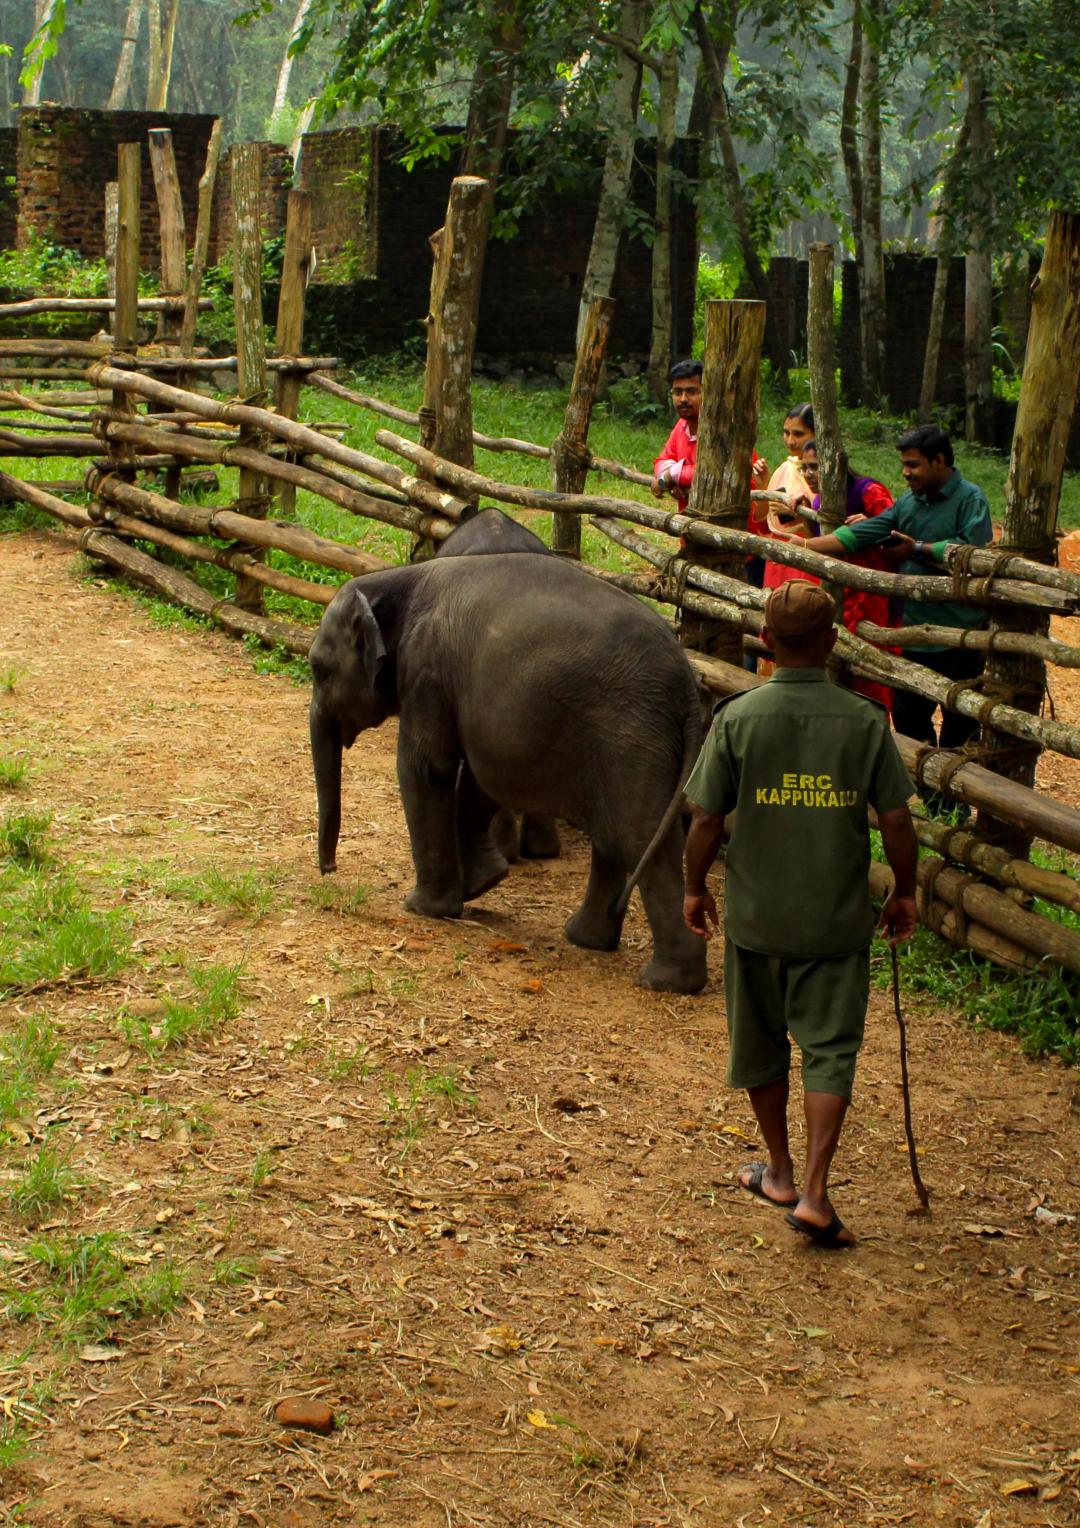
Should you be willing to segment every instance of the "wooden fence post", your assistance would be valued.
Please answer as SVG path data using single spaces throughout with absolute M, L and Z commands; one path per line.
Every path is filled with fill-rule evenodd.
M 105 228 L 105 252 L 107 275 L 107 291 L 109 296 L 115 299 L 116 293 L 116 267 L 119 209 L 119 186 L 117 181 L 110 181 L 105 185 L 104 202 Z M 115 313 L 108 315 L 102 327 L 106 330 L 115 333 Z
M 161 287 L 162 296 L 183 298 L 186 284 L 186 255 L 185 222 L 179 177 L 177 170 L 171 130 L 163 128 L 152 128 L 148 133 L 150 159 L 159 211 Z M 164 342 L 174 344 L 180 339 L 184 315 L 180 309 L 164 310 L 160 316 L 158 334 Z
M 1080 214 L 1057 211 L 1051 214 L 1041 269 L 1034 285 L 1030 327 L 1012 445 L 1001 547 L 1037 562 L 1055 562 L 1055 536 L 1066 451 L 1080 383 Z M 991 648 L 983 679 L 988 695 L 1001 686 L 1015 706 L 1036 714 L 1041 709 L 1046 682 L 1045 662 L 1039 656 L 995 651 Z M 1027 786 L 1033 786 L 1040 747 L 1026 746 L 986 726 L 980 735 L 989 768 Z M 1033 609 L 999 608 L 990 621 L 991 631 L 1048 633 L 1049 617 Z M 1003 844 L 1014 857 L 1027 858 L 1031 837 L 980 813 L 979 832 Z
M 820 468 L 820 520 L 824 534 L 831 532 L 846 519 L 847 459 L 843 447 L 837 403 L 834 331 L 834 249 L 830 243 L 813 243 L 809 252 L 809 286 L 807 331 L 809 380 L 814 413 L 814 424 Z
M 440 457 L 470 468 L 474 461 L 471 392 L 471 377 L 480 291 L 489 218 L 489 181 L 475 176 L 458 176 L 452 182 L 445 223 L 431 241 L 435 255 L 427 329 L 427 353 L 421 421 L 426 444 Z M 412 551 L 414 560 L 431 554 L 431 543 L 418 542 Z
M 185 285 L 185 305 L 180 331 L 179 343 L 181 354 L 190 355 L 194 349 L 199 297 L 202 279 L 208 255 L 213 206 L 213 197 L 221 145 L 222 125 L 220 118 L 215 120 L 208 143 L 205 165 L 199 184 L 196 228 L 190 268 Z
M 575 367 L 561 433 L 552 444 L 552 458 L 554 467 L 553 482 L 556 492 L 582 493 L 589 468 L 588 437 L 592 409 L 602 369 L 615 306 L 614 299 L 601 297 L 593 300 L 588 307 L 577 351 Z M 552 516 L 552 550 L 576 558 L 581 558 L 581 515 L 555 512 Z
M 761 350 L 765 331 L 766 304 L 762 301 L 707 301 L 704 364 L 697 456 L 688 509 L 690 515 L 731 529 L 745 530 L 750 505 L 752 459 L 759 414 Z M 739 665 L 742 659 L 742 634 L 736 627 L 688 614 L 678 625 L 683 645 Z M 705 553 L 693 549 L 690 560 L 738 579 L 745 579 L 745 558 L 741 554 Z
M 114 324 L 114 347 L 119 352 L 134 353 L 138 343 L 138 293 L 140 246 L 141 149 L 140 143 L 123 143 L 118 146 L 118 203 L 116 265 L 116 304 Z
M 233 287 L 236 318 L 237 390 L 240 399 L 253 399 L 266 391 L 266 356 L 262 306 L 261 273 L 263 251 L 260 214 L 262 149 L 259 144 L 245 143 L 234 147 L 231 165 L 234 235 L 233 246 L 234 268 Z M 239 472 L 239 511 L 257 519 L 266 516 L 267 481 L 262 474 L 244 467 Z M 262 585 L 246 575 L 237 575 L 235 601 L 241 609 L 256 612 L 263 610 Z M 242 432 L 241 444 L 256 444 L 256 437 Z
M 305 296 L 311 269 L 312 239 L 312 197 L 307 193 L 293 189 L 288 196 L 285 241 L 275 340 L 275 348 L 279 356 L 294 357 L 302 353 Z M 275 375 L 274 400 L 276 412 L 289 419 L 296 419 L 302 383 L 299 373 L 280 372 Z M 281 483 L 277 489 L 279 510 L 285 517 L 294 515 L 296 490 L 293 484 Z

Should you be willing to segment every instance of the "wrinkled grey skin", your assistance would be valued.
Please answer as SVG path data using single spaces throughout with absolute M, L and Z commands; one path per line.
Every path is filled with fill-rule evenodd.
M 492 842 L 488 828 L 497 806 L 564 818 L 588 834 L 593 850 L 585 899 L 565 927 L 568 938 L 587 948 L 614 950 L 622 932 L 614 905 L 701 744 L 700 708 L 693 673 L 666 624 L 639 601 L 552 557 L 475 556 L 441 559 L 366 575 L 343 585 L 327 609 L 309 654 L 314 681 L 310 715 L 312 752 L 319 804 L 319 864 L 325 874 L 334 870 L 341 811 L 341 749 L 392 714 L 400 716 L 397 765 L 417 880 L 405 906 L 423 916 L 454 917 L 507 874 L 507 861 Z M 656 989 L 696 993 L 706 981 L 706 945 L 686 928 L 682 916 L 682 826 L 676 819 L 641 876 L 640 888 L 654 940 L 654 953 L 638 979 Z
M 519 522 L 497 509 L 488 508 L 460 524 L 439 546 L 435 557 L 469 556 L 502 553 L 523 553 L 548 556 L 553 555 L 543 541 Z M 491 838 L 510 863 L 520 857 L 538 859 L 557 858 L 562 850 L 555 818 L 528 813 L 523 815 L 519 826 L 516 813 L 501 807 L 493 819 L 490 828 Z

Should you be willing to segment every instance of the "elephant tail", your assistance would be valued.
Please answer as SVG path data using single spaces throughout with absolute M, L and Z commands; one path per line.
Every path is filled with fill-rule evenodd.
M 658 825 L 639 861 L 629 876 L 623 889 L 612 908 L 612 915 L 619 923 L 624 917 L 633 891 L 656 851 L 670 830 L 681 810 L 685 786 L 694 766 L 700 747 L 700 730 L 696 716 L 688 713 L 684 725 L 684 752 L 678 785 L 662 816 Z

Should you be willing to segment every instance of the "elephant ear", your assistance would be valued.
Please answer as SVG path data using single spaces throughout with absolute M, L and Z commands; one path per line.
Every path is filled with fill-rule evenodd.
M 386 649 L 382 634 L 370 603 L 357 587 L 350 591 L 348 614 L 357 652 L 365 671 L 374 682 L 386 656 Z

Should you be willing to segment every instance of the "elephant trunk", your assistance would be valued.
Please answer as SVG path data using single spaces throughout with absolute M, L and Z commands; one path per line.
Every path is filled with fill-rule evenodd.
M 312 759 L 316 785 L 318 809 L 318 855 L 320 871 L 325 875 L 336 871 L 336 853 L 341 821 L 341 783 L 342 739 L 339 724 L 325 717 L 313 701 L 310 711 L 310 730 Z

